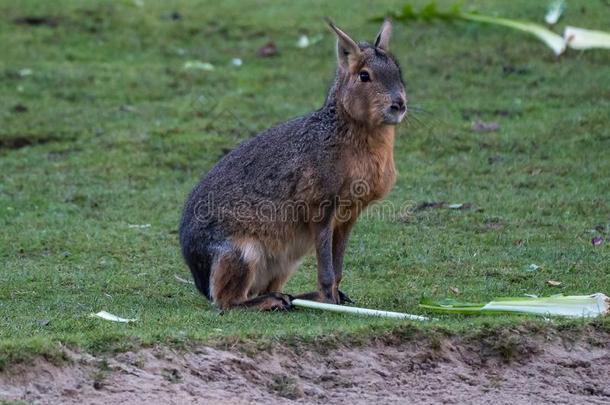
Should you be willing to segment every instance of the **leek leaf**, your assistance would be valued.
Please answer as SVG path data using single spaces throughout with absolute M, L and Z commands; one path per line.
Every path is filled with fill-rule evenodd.
M 533 314 L 545 316 L 588 317 L 594 317 L 607 315 L 610 307 L 610 299 L 604 294 L 599 293 L 590 295 L 573 296 L 555 295 L 547 297 L 534 298 L 530 297 L 514 297 L 498 298 L 488 303 L 473 303 L 461 302 L 451 299 L 436 301 L 426 298 L 420 301 L 420 308 L 442 313 L 476 314 L 483 313 L 506 313 Z

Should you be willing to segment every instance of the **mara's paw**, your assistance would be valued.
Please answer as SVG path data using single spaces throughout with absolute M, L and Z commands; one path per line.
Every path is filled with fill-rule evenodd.
M 346 294 L 340 290 L 338 290 L 339 302 L 341 305 L 346 304 L 354 304 L 355 302 Z

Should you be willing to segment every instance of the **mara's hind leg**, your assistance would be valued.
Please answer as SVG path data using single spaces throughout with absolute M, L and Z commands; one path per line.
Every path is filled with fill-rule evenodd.
M 262 292 L 266 294 L 273 293 L 282 293 L 285 285 L 291 276 L 299 266 L 301 260 L 288 261 L 287 260 L 276 262 L 267 262 L 267 271 L 272 274 L 272 278 L 268 282 L 268 284 Z
M 245 262 L 241 255 L 233 250 L 220 255 L 213 269 L 211 284 L 211 295 L 214 302 L 220 309 L 227 309 L 236 307 L 251 308 L 262 310 L 287 309 L 291 309 L 291 300 L 289 296 L 278 293 L 271 293 L 248 299 L 248 293 L 255 281 L 256 271 L 252 266 Z
M 264 292 L 264 294 L 277 293 L 281 293 L 283 290 L 283 288 L 287 281 L 288 277 L 282 275 L 271 280 Z

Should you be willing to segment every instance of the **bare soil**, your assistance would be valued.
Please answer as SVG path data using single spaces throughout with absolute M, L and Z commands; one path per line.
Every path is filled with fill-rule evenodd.
M 451 404 L 458 403 L 481 404 L 519 404 L 542 403 L 565 404 L 610 404 L 610 333 L 590 330 L 575 337 L 564 334 L 530 334 L 512 330 L 471 338 L 458 337 L 426 338 L 386 338 L 356 346 L 339 345 L 327 350 L 321 346 L 277 344 L 266 350 L 248 350 L 246 345 L 225 349 L 200 346 L 185 350 L 157 347 L 106 356 L 67 351 L 69 362 L 59 365 L 40 359 L 31 364 L 17 364 L 0 374 L 0 399 L 25 401 L 43 404 L 133 404 L 144 403 L 185 404 L 310 403 L 314 404 L 343 403 L 366 404 L 381 401 L 385 403 Z

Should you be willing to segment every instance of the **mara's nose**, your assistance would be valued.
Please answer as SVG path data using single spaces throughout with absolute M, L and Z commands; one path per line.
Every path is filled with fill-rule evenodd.
M 403 112 L 405 109 L 405 102 L 403 98 L 401 96 L 400 98 L 396 98 L 394 99 L 390 108 L 395 111 L 398 112 Z

